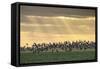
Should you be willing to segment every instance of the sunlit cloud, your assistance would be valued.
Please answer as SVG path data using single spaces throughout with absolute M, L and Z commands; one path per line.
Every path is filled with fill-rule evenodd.
M 59 16 L 51 16 L 53 17 L 47 16 L 25 16 L 30 19 L 39 18 L 40 18 L 44 19 L 42 18 L 47 19 L 49 18 L 50 20 L 50 18 L 57 19 L 62 19 L 75 20 L 95 20 L 95 17 L 87 17 L 81 18 L 71 17 Z
M 54 9 L 50 8 L 50 9 L 43 7 L 45 8 L 40 7 L 42 8 L 33 7 L 35 8 L 24 6 L 26 7 L 21 7 L 21 29 L 20 27 L 21 33 L 20 32 L 21 38 L 21 46 L 24 46 L 27 42 L 31 46 L 33 42 L 39 43 L 46 42 L 44 43 L 53 42 L 62 42 L 67 40 L 68 41 L 84 40 L 95 41 L 95 12 L 94 10 L 86 9 L 79 9 L 65 8 L 67 9 L 61 8 L 63 9 L 53 8 Z
M 58 16 L 53 17 L 49 17 L 43 16 L 45 17 L 41 16 L 27 16 L 30 20 L 31 21 L 24 23 L 26 22 L 22 23 L 24 22 L 21 23 L 22 27 L 22 29 L 21 27 L 22 31 L 28 31 L 32 32 L 30 31 L 34 32 L 38 31 L 36 32 L 41 32 L 42 33 L 44 29 L 46 31 L 43 33 L 51 33 L 66 34 L 79 34 L 77 33 L 82 34 L 87 34 L 96 33 L 94 32 L 95 28 L 95 25 L 94 27 L 95 23 L 95 19 L 94 21 L 95 18 L 94 17 L 82 18 L 75 18 L 71 17 L 73 18 L 69 17 L 60 16 L 56 17 Z M 72 29 L 72 33 L 71 31 Z
M 46 24 L 42 25 L 37 23 L 32 24 L 28 24 L 24 23 L 26 24 L 22 23 L 21 25 L 24 26 L 33 26 L 37 27 L 42 26 L 50 27 L 51 26 L 55 26 L 51 24 Z M 58 24 L 57 26 L 59 26 Z

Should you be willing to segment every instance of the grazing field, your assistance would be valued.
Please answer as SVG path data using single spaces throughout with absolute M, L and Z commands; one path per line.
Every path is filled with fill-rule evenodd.
M 52 62 L 65 61 L 71 61 L 84 60 L 91 60 L 95 59 L 95 50 L 87 50 L 85 51 L 72 51 L 68 52 L 70 51 L 64 52 L 55 52 L 51 53 L 53 52 L 48 52 L 34 53 L 34 54 L 31 52 L 20 52 L 20 63 L 35 63 L 48 62 Z

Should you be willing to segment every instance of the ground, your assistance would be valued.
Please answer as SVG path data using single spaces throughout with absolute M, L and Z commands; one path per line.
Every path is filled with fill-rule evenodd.
M 35 63 L 48 62 L 53 62 L 66 61 L 72 61 L 85 60 L 91 60 L 95 59 L 95 50 L 89 50 L 85 51 L 72 51 L 68 52 L 70 51 L 64 52 L 53 52 L 55 53 L 49 52 L 43 52 L 38 54 L 38 53 L 33 54 L 32 52 L 20 52 L 20 63 Z

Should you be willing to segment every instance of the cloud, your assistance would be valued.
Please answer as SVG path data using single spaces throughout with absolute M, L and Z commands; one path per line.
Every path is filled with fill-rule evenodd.
M 61 42 L 68 40 L 72 41 L 75 40 L 90 40 L 95 41 L 95 10 L 91 9 L 85 9 L 63 8 L 50 7 L 48 8 L 49 7 L 30 6 L 21 6 L 20 10 L 21 14 L 20 12 L 21 18 L 21 29 L 20 27 L 21 33 L 21 46 L 23 46 L 27 43 L 29 43 L 31 46 L 33 42 L 39 42 L 37 43 L 44 42 L 56 42 L 63 41 Z
M 95 32 L 95 10 L 91 9 L 82 9 L 66 8 L 60 8 L 48 7 L 50 8 L 46 7 L 42 7 L 34 6 L 36 7 L 30 6 L 21 6 L 21 30 L 24 31 L 35 32 L 40 33 L 38 32 L 45 33 L 60 34 L 94 34 Z
M 61 8 L 51 7 L 47 7 L 33 6 L 21 6 L 21 14 L 26 15 L 40 16 L 65 16 L 69 17 L 67 16 L 75 17 L 79 17 L 90 16 L 94 16 L 95 14 L 95 10 L 91 9 L 83 9 L 69 8 Z
M 24 23 L 21 23 L 21 30 L 24 31 L 36 32 L 39 33 L 39 32 L 41 33 L 45 33 L 60 34 L 94 34 L 95 32 L 95 19 L 92 17 L 88 19 L 89 18 L 79 18 L 75 19 L 77 18 L 65 17 L 45 17 L 41 16 L 37 17 L 39 16 L 35 16 L 33 17 L 29 17 L 30 21 L 31 22 L 26 23 L 28 22 Z
M 48 17 L 52 16 L 50 17 L 55 16 L 62 16 L 69 17 L 82 18 L 95 16 L 95 10 L 91 9 L 83 9 L 69 8 L 61 8 L 51 7 L 47 7 L 33 6 L 21 6 L 21 11 L 20 9 L 21 13 L 21 21 L 23 22 L 27 22 L 30 20 L 26 17 L 29 16 L 50 16 Z

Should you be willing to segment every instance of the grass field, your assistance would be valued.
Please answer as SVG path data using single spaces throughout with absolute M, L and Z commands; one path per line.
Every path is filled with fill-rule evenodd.
M 54 53 L 50 52 L 46 52 L 42 53 L 44 52 L 38 54 L 28 53 L 30 52 L 24 53 L 20 53 L 20 63 L 36 63 L 47 62 L 51 62 L 64 61 L 69 61 L 82 60 L 91 60 L 95 59 L 95 51 L 74 51 L 70 52 L 61 52 L 55 53 L 57 52 Z

